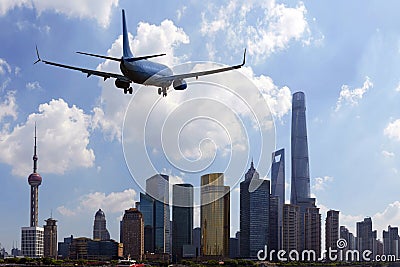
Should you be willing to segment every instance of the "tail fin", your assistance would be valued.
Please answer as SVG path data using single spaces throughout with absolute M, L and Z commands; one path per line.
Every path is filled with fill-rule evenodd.
M 125 14 L 124 10 L 122 10 L 122 15 L 123 33 L 123 57 L 126 58 L 132 58 L 133 56 L 133 55 L 130 49 L 129 42 L 128 34 L 126 25 Z

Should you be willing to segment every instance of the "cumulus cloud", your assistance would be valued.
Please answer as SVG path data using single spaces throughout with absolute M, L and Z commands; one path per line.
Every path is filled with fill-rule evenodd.
M 133 207 L 135 206 L 136 191 L 132 189 L 127 189 L 121 192 L 112 192 L 107 194 L 103 192 L 98 192 L 90 193 L 80 197 L 78 202 L 74 208 L 68 208 L 63 205 L 58 207 L 57 211 L 64 216 L 73 216 L 78 215 L 84 213 L 92 213 L 100 208 L 106 212 L 115 213 L 120 213 L 126 209 Z
M 263 96 L 266 100 L 272 113 L 274 117 L 280 119 L 289 112 L 291 108 L 292 94 L 290 90 L 287 86 L 280 87 L 274 83 L 271 77 L 263 75 L 257 76 L 254 73 L 251 67 L 243 67 L 242 71 L 255 85 L 259 89 Z
M 371 88 L 373 88 L 373 83 L 371 82 L 369 77 L 367 75 L 366 79 L 361 87 L 353 89 L 352 91 L 348 85 L 344 85 L 341 87 L 341 91 L 337 102 L 335 111 L 339 111 L 339 110 L 343 105 L 356 106 L 363 97 L 366 92 Z
M 325 177 L 320 177 L 314 178 L 314 185 L 312 186 L 313 190 L 320 191 L 326 190 L 325 189 L 328 183 L 332 182 L 334 179 L 333 177 L 329 176 L 323 176 Z
M 69 17 L 86 18 L 95 19 L 98 23 L 104 27 L 107 27 L 109 24 L 111 15 L 112 7 L 117 7 L 119 0 L 105 0 L 101 1 L 93 0 L 69 1 L 36 0 L 4 0 L 0 2 L 0 15 L 5 15 L 9 11 L 15 8 L 20 8 L 22 7 L 34 9 L 38 12 L 39 16 L 43 12 L 50 10 L 59 13 L 63 14 Z
M 32 155 L 34 125 L 37 123 L 37 127 L 39 159 L 39 171 L 45 173 L 50 173 L 63 174 L 65 171 L 81 167 L 92 167 L 94 163 L 95 158 L 93 150 L 88 148 L 89 138 L 90 116 L 74 105 L 71 108 L 63 99 L 53 100 L 48 103 L 41 104 L 37 113 L 33 113 L 29 115 L 25 123 L 17 125 L 12 130 L 3 129 L 1 133 L 1 138 L 6 142 L 0 142 L 0 150 L 4 152 L 0 154 L 0 161 L 11 165 L 13 174 L 19 176 L 25 176 L 32 168 L 32 163 L 31 159 Z M 10 99 L 16 101 L 11 94 Z M 39 155 L 47 155 L 42 157 Z
M 396 121 L 390 122 L 384 130 L 384 135 L 396 141 L 400 141 L 400 119 L 397 119 Z
M 18 115 L 17 111 L 18 107 L 16 103 L 15 92 L 16 91 L 8 91 L 4 97 L 0 97 L 0 124 L 5 118 L 10 117 L 14 120 L 16 120 Z
M 300 40 L 305 38 L 310 32 L 308 23 L 305 16 L 307 11 L 303 3 L 299 2 L 296 7 L 288 7 L 283 4 L 277 4 L 275 0 L 259 1 L 246 1 L 245 3 L 235 0 L 230 0 L 221 5 L 208 4 L 207 10 L 202 13 L 201 33 L 214 40 L 222 41 L 228 45 L 237 48 L 247 47 L 250 55 L 255 55 L 258 60 L 264 59 L 272 53 L 287 48 L 292 40 Z M 224 40 L 218 40 L 222 36 Z

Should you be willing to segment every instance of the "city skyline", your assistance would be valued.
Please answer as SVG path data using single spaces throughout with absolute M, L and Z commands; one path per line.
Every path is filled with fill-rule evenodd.
M 290 105 L 292 93 L 300 90 L 306 92 L 310 165 L 311 197 L 316 197 L 323 221 L 327 210 L 339 210 L 341 223 L 355 233 L 356 222 L 370 215 L 380 240 L 389 223 L 395 227 L 400 219 L 400 204 L 397 193 L 400 183 L 398 177 L 400 141 L 398 126 L 400 115 L 396 108 L 400 95 L 399 85 L 400 55 L 398 51 L 398 27 L 392 22 L 397 20 L 398 3 L 389 0 L 385 6 L 376 1 L 361 4 L 340 2 L 329 5 L 318 3 L 294 1 L 271 1 L 269 7 L 254 1 L 244 8 L 235 1 L 226 1 L 222 4 L 192 3 L 177 2 L 169 5 L 155 1 L 162 11 L 149 10 L 148 5 L 116 0 L 99 4 L 89 12 L 84 3 L 72 2 L 69 7 L 33 2 L 29 4 L 5 1 L 0 10 L 2 50 L 0 54 L 0 127 L 0 150 L 8 152 L 0 154 L 0 171 L 5 175 L 0 189 L 1 209 L 7 211 L 0 232 L 0 242 L 9 252 L 16 240 L 20 247 L 20 227 L 29 223 L 29 188 L 25 176 L 31 172 L 32 134 L 35 120 L 38 125 L 38 145 L 40 149 L 40 173 L 45 177 L 40 188 L 38 224 L 42 226 L 52 212 L 59 225 L 58 234 L 60 239 L 72 234 L 91 237 L 93 214 L 100 208 L 106 213 L 111 237 L 118 240 L 119 224 L 124 210 L 134 206 L 142 190 L 134 183 L 126 166 L 122 150 L 121 131 L 122 118 L 129 99 L 114 88 L 113 81 L 103 81 L 77 73 L 46 68 L 40 65 L 32 65 L 35 59 L 35 43 L 39 48 L 42 56 L 51 60 L 113 71 L 117 68 L 108 62 L 75 55 L 75 50 L 120 56 L 120 12 L 123 7 L 129 15 L 129 26 L 134 54 L 168 53 L 159 61 L 173 65 L 189 61 L 208 60 L 230 64 L 241 58 L 244 46 L 248 49 L 246 67 L 242 70 L 263 92 L 275 118 L 276 136 L 276 149 L 285 148 L 286 159 L 290 159 Z M 161 147 L 154 147 L 155 166 L 175 182 L 197 183 L 200 175 L 183 175 L 165 163 Z M 231 186 L 231 237 L 239 228 L 239 188 Z M 259 163 L 261 157 L 270 159 L 270 150 L 261 155 L 256 149 L 250 151 L 248 161 L 243 160 L 247 172 L 252 155 L 256 167 L 262 177 L 266 177 L 269 166 Z M 226 146 L 218 147 L 215 168 L 206 172 L 223 171 Z M 198 157 L 198 144 L 185 141 L 187 155 L 191 159 Z M 172 92 L 167 102 L 173 105 L 175 100 L 190 92 Z M 285 167 L 287 186 L 290 179 L 290 165 L 288 160 Z M 219 96 L 211 91 L 200 91 L 199 96 Z M 190 137 L 199 140 L 203 131 L 194 131 Z M 223 6 L 230 10 L 224 17 L 217 12 Z M 199 226 L 199 211 L 194 209 L 195 217 L 194 226 Z M 221 137 L 218 131 L 211 131 L 219 145 Z M 257 20 L 265 31 L 256 31 Z M 226 179 L 240 179 L 227 174 Z M 290 191 L 286 186 L 286 201 Z M 147 92 L 152 98 L 153 89 Z M 355 8 L 361 12 L 353 14 Z M 368 19 L 361 14 L 369 14 Z M 395 214 L 390 220 L 389 214 Z

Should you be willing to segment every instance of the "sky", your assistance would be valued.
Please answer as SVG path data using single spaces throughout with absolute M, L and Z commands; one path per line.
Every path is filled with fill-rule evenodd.
M 86 0 L 78 1 L 22 0 L 0 0 L 0 168 L 2 184 L 0 188 L 0 244 L 8 250 L 20 243 L 21 227 L 29 225 L 29 186 L 26 179 L 32 171 L 33 134 L 36 121 L 38 140 L 38 170 L 44 179 L 39 189 L 39 225 L 51 216 L 58 220 L 58 241 L 71 235 L 91 237 L 95 212 L 100 208 L 105 211 L 108 228 L 113 239 L 119 240 L 119 222 L 124 210 L 134 206 L 144 188 L 144 180 L 159 172 L 168 174 L 172 183 L 189 182 L 198 187 L 201 174 L 224 171 L 227 184 L 231 185 L 231 237 L 239 230 L 239 193 L 238 186 L 252 159 L 261 176 L 268 178 L 271 153 L 275 149 L 286 148 L 286 198 L 290 197 L 290 149 L 291 97 L 294 92 L 303 91 L 306 97 L 311 190 L 324 219 L 328 209 L 340 210 L 340 223 L 355 233 L 355 222 L 371 216 L 379 238 L 388 225 L 400 226 L 399 174 L 400 168 L 400 27 L 398 1 L 338 1 L 334 2 L 279 0 L 249 1 L 162 1 Z M 122 54 L 121 9 L 125 9 L 132 52 L 137 56 L 162 53 L 168 54 L 154 60 L 172 67 L 176 72 L 197 70 L 240 63 L 247 47 L 246 65 L 238 71 L 188 81 L 188 89 L 182 92 L 170 90 L 167 98 L 159 98 L 157 88 L 134 86 L 134 95 L 126 95 L 114 85 L 114 81 L 84 75 L 79 72 L 33 63 L 36 59 L 36 44 L 43 59 L 78 66 L 119 73 L 117 62 L 75 54 L 81 51 L 118 57 Z M 199 210 L 195 208 L 195 226 L 199 226 Z

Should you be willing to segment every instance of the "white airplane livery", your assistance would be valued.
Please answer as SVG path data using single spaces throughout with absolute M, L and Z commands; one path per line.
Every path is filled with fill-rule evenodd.
M 122 74 L 111 73 L 88 69 L 62 64 L 41 59 L 37 47 L 36 48 L 37 57 L 38 58 L 35 64 L 39 62 L 59 67 L 80 71 L 86 74 L 88 78 L 91 75 L 103 77 L 105 80 L 109 78 L 114 78 L 116 87 L 123 89 L 125 94 L 132 94 L 133 90 L 130 83 L 135 83 L 145 85 L 154 86 L 158 87 L 158 94 L 160 95 L 167 96 L 167 90 L 172 85 L 175 90 L 184 90 L 188 87 L 185 79 L 190 78 L 197 78 L 200 76 L 209 75 L 241 68 L 245 63 L 246 50 L 244 51 L 243 62 L 237 65 L 220 68 L 204 71 L 180 74 L 174 74 L 172 70 L 165 65 L 148 60 L 148 59 L 165 55 L 166 54 L 158 54 L 138 57 L 134 57 L 129 46 L 128 33 L 126 23 L 124 10 L 122 10 L 123 45 L 123 56 L 118 58 L 82 52 L 76 52 L 81 54 L 120 62 L 120 69 Z

